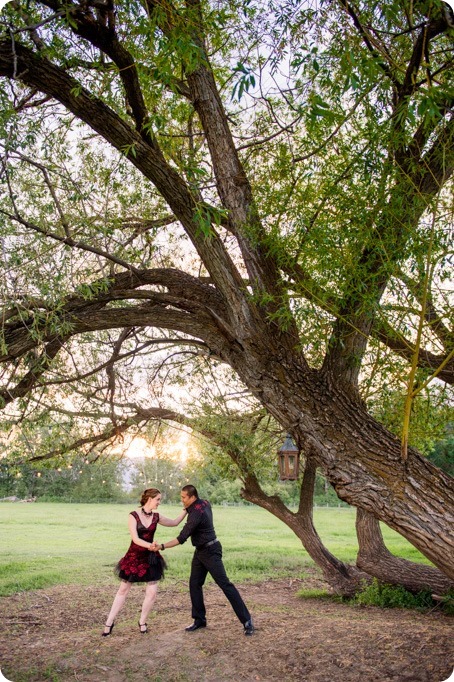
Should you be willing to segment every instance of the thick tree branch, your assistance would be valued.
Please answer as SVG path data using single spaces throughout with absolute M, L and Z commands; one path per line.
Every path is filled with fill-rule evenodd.
M 306 465 L 300 493 L 300 505 L 297 514 L 290 511 L 278 496 L 271 496 L 266 494 L 261 487 L 256 476 L 251 472 L 243 473 L 244 485 L 242 496 L 247 500 L 265 509 L 284 522 L 298 537 L 306 550 L 314 561 L 322 570 L 325 580 L 329 583 L 336 593 L 346 596 L 351 596 L 358 590 L 362 583 L 367 582 L 368 576 L 354 567 L 346 565 L 329 552 L 323 544 L 313 524 L 312 515 L 313 495 L 316 467 L 315 462 Z
M 49 340 L 40 356 L 33 362 L 33 366 L 17 384 L 12 388 L 0 390 L 0 407 L 4 407 L 8 404 L 17 399 L 26 396 L 30 392 L 50 366 L 53 360 L 64 345 L 66 339 L 63 337 Z
M 454 582 L 444 575 L 441 571 L 434 567 L 416 563 L 392 555 L 385 546 L 379 523 L 375 517 L 361 509 L 357 509 L 356 526 L 359 548 L 357 559 L 357 566 L 384 583 L 402 585 L 411 591 L 416 592 L 429 589 L 438 593 L 444 594 L 454 588 Z
M 442 126 L 430 149 L 417 161 L 409 152 L 405 164 L 409 169 L 399 168 L 400 175 L 391 192 L 389 200 L 370 239 L 369 244 L 365 246 L 347 289 L 347 294 L 339 307 L 338 318 L 322 370 L 332 377 L 335 366 L 337 381 L 355 391 L 362 359 L 374 321 L 375 311 L 383 294 L 394 267 L 404 257 L 407 242 L 413 229 L 418 223 L 431 200 L 451 176 L 454 170 L 454 118 Z M 406 198 L 405 206 L 400 199 L 404 194 Z
M 137 130 L 147 143 L 159 152 L 158 146 L 149 126 L 148 113 L 143 97 L 136 65 L 132 55 L 120 42 L 114 28 L 105 24 L 102 18 L 94 15 L 89 3 L 83 5 L 70 2 L 65 5 L 66 14 L 69 10 L 71 19 L 67 24 L 75 33 L 89 42 L 108 56 L 117 67 L 125 92 L 126 96 Z M 61 11 L 63 5 L 55 0 L 41 0 L 42 4 L 51 8 L 57 12 Z M 113 3 L 109 2 L 106 6 L 107 10 L 113 11 Z
M 375 321 L 373 329 L 373 335 L 401 357 L 410 363 L 415 351 L 414 343 L 395 331 L 385 320 L 381 319 Z M 430 351 L 420 348 L 418 354 L 418 367 L 428 370 L 442 380 L 451 385 L 454 385 L 454 359 L 452 356 L 452 350 L 442 356 L 436 355 Z
M 341 302 L 337 297 L 320 288 L 316 281 L 298 264 L 294 263 L 285 266 L 285 272 L 292 280 L 291 290 L 300 295 L 334 317 L 339 316 L 339 310 Z M 439 338 L 446 343 L 446 355 L 437 355 L 432 351 L 421 348 L 418 357 L 418 366 L 422 369 L 427 369 L 433 372 L 444 365 L 442 369 L 437 374 L 438 378 L 454 386 L 454 361 L 446 361 L 452 344 L 448 342 L 452 335 L 443 325 L 443 335 L 435 318 L 436 312 L 434 308 L 428 320 L 431 329 L 438 332 Z M 407 361 L 411 361 L 414 351 L 414 343 L 397 331 L 388 323 L 383 315 L 376 315 L 373 325 L 370 331 L 371 336 L 375 338 Z M 356 330 L 352 328 L 352 333 Z M 348 320 L 344 321 L 348 324 Z
M 399 97 L 396 108 L 396 110 L 411 96 L 418 86 L 417 79 L 417 74 L 424 60 L 426 68 L 428 67 L 429 55 L 429 44 L 431 40 L 442 33 L 447 30 L 448 26 L 444 16 L 439 19 L 430 21 L 423 25 L 418 36 L 414 46 L 412 55 L 409 61 L 403 82 L 398 91 Z
M 183 19 L 169 2 L 167 9 L 167 18 L 160 28 L 169 36 L 177 23 L 186 33 L 188 24 L 195 45 L 200 49 L 199 63 L 197 67 L 186 65 L 188 83 L 194 107 L 199 117 L 209 148 L 217 183 L 217 187 L 223 206 L 228 210 L 230 229 L 237 237 L 248 273 L 251 287 L 258 292 L 272 292 L 281 297 L 282 293 L 276 265 L 272 258 L 268 257 L 265 244 L 261 244 L 264 234 L 253 198 L 250 184 L 234 143 L 230 128 L 209 61 L 205 45 L 203 29 L 203 14 L 199 0 L 187 0 L 189 15 Z M 277 305 L 284 304 L 281 299 Z
M 446 347 L 448 351 L 454 347 L 454 332 L 447 328 L 443 321 L 443 314 L 437 310 L 433 300 L 433 297 L 429 291 L 426 303 L 425 310 L 425 318 L 430 329 Z M 415 297 L 419 304 L 421 304 L 422 290 L 422 283 L 410 277 L 400 270 L 398 277 L 407 286 L 409 290 Z
M 126 152 L 129 160 L 149 179 L 153 182 L 185 229 L 217 286 L 227 300 L 236 303 L 236 308 L 248 316 L 245 296 L 241 286 L 241 278 L 221 240 L 212 228 L 208 239 L 200 224 L 200 209 L 187 186 L 175 169 L 166 162 L 160 150 L 146 141 L 104 103 L 82 87 L 80 83 L 44 57 L 37 57 L 29 48 L 3 39 L 0 43 L 0 76 L 16 79 L 53 97 L 120 151 Z
M 203 339 L 205 324 L 208 337 L 219 335 L 218 342 L 222 337 L 222 333 L 228 333 L 229 325 L 223 318 L 225 308 L 222 297 L 211 286 L 201 283 L 195 278 L 175 269 L 161 269 L 140 270 L 138 274 L 127 272 L 118 274 L 109 281 L 108 286 L 101 287 L 101 293 L 95 281 L 92 288 L 93 294 L 90 298 L 74 295 L 63 299 L 57 309 L 56 315 L 60 325 L 69 325 L 70 331 L 69 336 L 99 329 L 118 328 L 130 314 L 135 321 L 125 326 L 149 326 L 159 327 L 163 321 L 163 328 L 172 329 L 170 320 L 174 319 L 177 324 L 176 330 Z M 46 317 L 41 321 L 35 320 L 20 307 L 18 318 L 12 319 L 4 325 L 4 343 L 8 351 L 0 357 L 0 362 L 7 362 L 19 358 L 37 345 L 42 341 L 47 342 L 55 338 L 55 331 L 48 331 Z M 111 301 L 145 297 L 147 304 L 133 308 L 115 308 L 105 311 L 107 317 L 103 320 L 97 316 Z M 140 288 L 148 284 L 163 286 L 169 290 L 167 294 L 156 291 L 145 291 Z M 167 308 L 170 305 L 192 313 L 184 313 L 173 308 Z M 118 313 L 118 322 L 114 320 Z

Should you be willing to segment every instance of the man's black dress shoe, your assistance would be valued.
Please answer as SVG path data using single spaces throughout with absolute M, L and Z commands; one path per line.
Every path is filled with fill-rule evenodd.
M 188 632 L 192 632 L 200 628 L 202 628 L 206 627 L 206 622 L 194 622 L 193 624 L 185 628 L 186 631 Z
M 244 623 L 244 634 L 247 636 L 251 636 L 255 631 L 254 625 L 253 624 L 252 619 L 251 619 Z

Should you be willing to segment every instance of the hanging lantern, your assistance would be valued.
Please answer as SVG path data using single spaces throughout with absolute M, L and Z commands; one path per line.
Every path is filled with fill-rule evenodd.
M 287 434 L 284 443 L 278 451 L 279 475 L 279 479 L 283 481 L 286 480 L 297 480 L 299 471 L 299 460 L 300 452 L 298 448 L 294 443 L 290 434 Z

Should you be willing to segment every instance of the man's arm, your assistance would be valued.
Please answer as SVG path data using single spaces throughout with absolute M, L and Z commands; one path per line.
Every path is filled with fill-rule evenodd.
M 161 551 L 184 543 L 194 531 L 200 523 L 203 517 L 203 510 L 199 510 L 193 509 L 189 515 L 185 525 L 177 538 L 163 543 L 154 542 L 153 551 Z
M 168 541 L 165 543 L 160 543 L 154 542 L 152 548 L 153 551 L 162 551 L 169 548 L 179 545 L 180 543 L 178 539 L 175 539 Z

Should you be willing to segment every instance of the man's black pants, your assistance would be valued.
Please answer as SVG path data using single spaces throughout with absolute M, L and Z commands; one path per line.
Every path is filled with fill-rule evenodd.
M 216 583 L 222 590 L 229 601 L 236 615 L 243 624 L 250 620 L 251 616 L 238 590 L 228 578 L 222 560 L 222 545 L 218 542 L 203 549 L 197 549 L 194 554 L 192 562 L 190 580 L 190 594 L 192 605 L 192 616 L 197 623 L 206 622 L 206 610 L 203 595 L 203 587 L 207 574 L 210 573 Z

